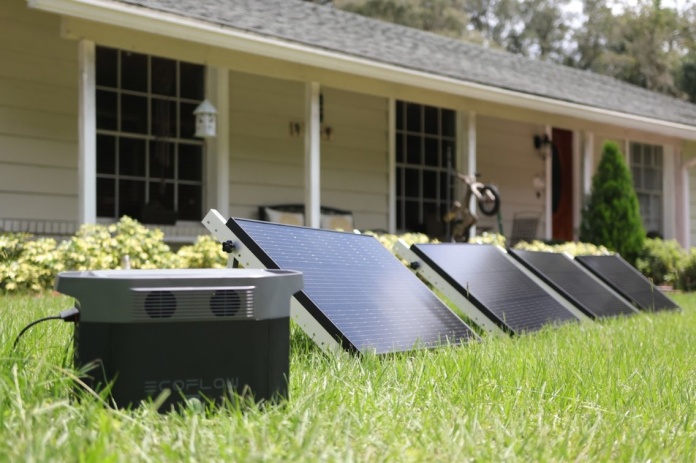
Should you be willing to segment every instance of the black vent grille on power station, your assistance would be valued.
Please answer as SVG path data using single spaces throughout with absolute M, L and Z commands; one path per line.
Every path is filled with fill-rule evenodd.
M 562 254 L 550 252 L 538 252 L 522 250 L 508 250 L 509 254 L 516 258 L 539 277 L 565 297 L 587 315 L 593 318 L 623 315 L 631 315 L 636 313 L 626 301 L 609 290 L 570 258 Z
M 579 262 L 628 300 L 635 304 L 638 308 L 648 311 L 679 309 L 680 307 L 665 295 L 661 291 L 636 269 L 618 255 L 609 255 L 605 256 L 579 256 L 574 259 Z
M 464 296 L 486 316 L 504 330 L 515 334 L 536 330 L 547 324 L 553 324 L 578 320 L 578 318 L 528 276 L 495 247 L 490 245 L 441 243 L 443 244 L 413 244 L 411 250 L 457 291 Z
M 448 343 L 457 344 L 476 337 L 469 327 L 440 301 L 433 293 L 376 239 L 370 236 L 239 219 L 229 219 L 227 226 L 266 268 L 298 270 L 304 274 L 304 290 L 295 296 L 312 317 L 347 350 L 383 353 L 409 350 L 420 347 L 431 347 Z
M 156 319 L 195 320 L 217 318 L 253 318 L 253 287 L 220 287 L 202 287 L 184 288 L 131 288 L 133 303 L 132 307 L 133 321 L 150 321 Z

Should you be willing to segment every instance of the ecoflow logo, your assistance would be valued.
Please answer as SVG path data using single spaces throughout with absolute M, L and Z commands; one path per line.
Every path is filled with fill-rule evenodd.
M 182 393 L 187 396 L 193 393 L 202 393 L 204 394 L 217 391 L 233 390 L 237 388 L 239 383 L 239 378 L 215 378 L 211 379 L 197 378 L 184 378 L 180 379 L 169 379 L 149 380 L 144 382 L 144 387 L 146 395 L 156 395 L 165 390 L 177 391 Z

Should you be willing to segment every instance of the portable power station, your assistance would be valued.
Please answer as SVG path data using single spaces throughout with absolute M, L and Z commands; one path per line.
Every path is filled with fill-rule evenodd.
M 170 394 L 159 410 L 182 404 L 191 398 L 220 403 L 231 393 L 252 396 L 255 401 L 287 397 L 289 373 L 289 328 L 291 296 L 303 288 L 303 280 L 301 272 L 282 270 L 228 269 L 110 270 L 59 273 L 56 283 L 56 291 L 75 297 L 81 316 L 75 327 L 74 356 L 76 369 L 88 370 L 83 380 L 92 388 L 98 390 L 108 387 L 113 404 L 118 407 L 131 407 L 149 399 L 155 399 L 168 390 Z

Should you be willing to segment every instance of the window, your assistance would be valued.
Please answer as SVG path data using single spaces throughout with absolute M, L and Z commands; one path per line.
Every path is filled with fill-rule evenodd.
M 455 184 L 448 173 L 448 164 L 454 168 L 456 156 L 455 111 L 399 101 L 396 106 L 396 189 L 397 229 L 404 231 L 416 231 L 425 232 L 433 236 L 442 236 L 443 232 L 442 217 L 454 199 Z
M 127 215 L 146 223 L 165 223 L 177 220 L 200 220 L 202 215 L 203 167 L 203 141 L 194 137 L 195 123 L 193 112 L 204 96 L 204 66 L 103 47 L 97 47 L 96 56 L 97 164 L 97 213 L 98 217 L 115 218 Z
M 630 149 L 631 170 L 635 189 L 637 194 L 640 206 L 640 211 L 644 227 L 648 233 L 654 233 L 663 234 L 663 187 L 662 183 L 663 175 L 663 151 L 662 146 L 631 142 Z

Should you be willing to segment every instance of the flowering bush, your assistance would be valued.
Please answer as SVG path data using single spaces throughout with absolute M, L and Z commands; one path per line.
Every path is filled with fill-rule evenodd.
M 57 273 L 69 270 L 120 269 L 123 256 L 128 255 L 132 269 L 181 268 L 225 268 L 229 257 L 222 249 L 220 243 L 210 235 L 199 236 L 194 244 L 182 247 L 175 254 L 164 241 L 164 234 L 158 229 L 153 230 L 128 217 L 123 217 L 118 223 L 109 225 L 85 225 L 70 239 L 59 244 L 52 238 L 36 238 L 29 234 L 13 233 L 0 233 L 0 293 L 27 292 L 37 292 L 52 289 Z M 636 268 L 657 283 L 670 283 L 688 290 L 696 289 L 696 247 L 688 254 L 674 241 L 653 240 L 647 239 Z M 518 243 L 515 248 L 535 251 L 562 252 L 572 255 L 601 255 L 612 254 L 606 247 L 591 244 L 570 242 L 561 244 L 551 245 L 539 241 Z M 401 238 L 407 245 L 434 242 L 426 234 L 410 233 L 399 235 L 364 232 L 377 238 L 384 247 L 393 252 L 394 244 Z M 472 243 L 505 246 L 505 237 L 497 234 L 484 234 L 471 239 Z
M 182 268 L 225 268 L 227 264 L 228 254 L 223 251 L 220 243 L 210 235 L 200 235 L 193 245 L 184 246 L 177 252 Z
M 378 233 L 367 231 L 362 234 L 373 236 L 378 239 L 381 244 L 389 250 L 392 251 L 394 246 L 399 239 L 403 240 L 407 245 L 437 242 L 437 240 L 431 240 L 427 235 L 420 233 L 408 233 L 399 235 L 384 233 Z
M 527 242 L 521 241 L 514 246 L 514 249 L 533 251 L 550 252 L 565 253 L 573 256 L 580 255 L 609 255 L 613 253 L 605 247 L 588 243 L 574 242 L 568 242 L 550 245 L 540 241 Z
M 164 235 L 159 229 L 153 230 L 144 226 L 137 221 L 128 217 L 123 217 L 118 223 L 107 225 L 83 225 L 74 237 L 58 245 L 66 269 L 82 271 L 90 269 L 120 269 L 123 256 L 128 256 L 130 263 L 130 268 L 137 269 L 176 268 L 180 267 L 180 260 L 163 241 Z
M 506 247 L 506 239 L 503 235 L 495 233 L 489 233 L 485 232 L 481 235 L 477 235 L 469 239 L 469 243 L 476 244 L 488 244 L 497 245 L 502 247 Z
M 690 257 L 689 253 L 686 252 L 676 240 L 646 239 L 644 242 L 643 248 L 636 261 L 636 268 L 649 278 L 656 284 L 671 284 L 675 286 L 679 286 L 682 275 Z
M 51 238 L 42 238 L 35 240 L 29 240 L 30 235 L 5 234 L 0 236 L 0 246 L 4 250 L 0 258 L 0 292 L 10 292 L 29 291 L 38 292 L 52 287 L 56 274 L 65 269 L 56 249 L 56 241 Z M 20 245 L 17 240 L 23 240 Z

